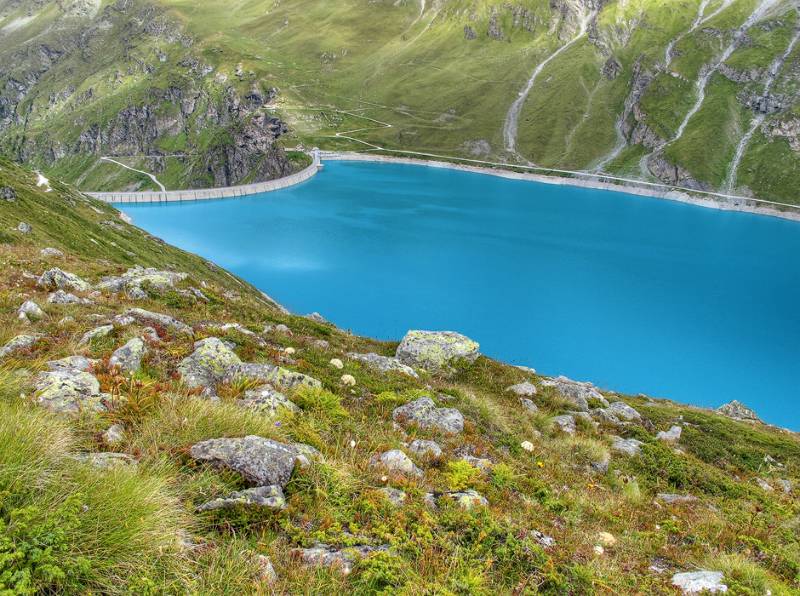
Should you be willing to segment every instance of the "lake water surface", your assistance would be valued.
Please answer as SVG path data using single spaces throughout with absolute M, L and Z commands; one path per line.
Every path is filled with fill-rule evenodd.
M 177 246 L 207 257 L 253 283 L 296 313 L 318 311 L 339 326 L 367 336 L 398 339 L 409 329 L 457 330 L 480 342 L 484 353 L 507 362 L 532 366 L 542 373 L 592 381 L 602 387 L 630 393 L 640 392 L 703 406 L 716 406 L 735 398 L 753 407 L 766 421 L 800 430 L 800 224 L 773 218 L 727 212 L 613 192 L 542 184 L 450 170 L 399 164 L 328 162 L 322 172 L 310 181 L 286 190 L 241 199 L 121 206 L 139 226 Z

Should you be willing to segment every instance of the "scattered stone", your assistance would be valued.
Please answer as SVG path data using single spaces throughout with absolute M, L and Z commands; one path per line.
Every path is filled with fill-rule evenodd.
M 449 408 L 437 408 L 433 400 L 429 397 L 423 397 L 397 408 L 393 412 L 393 421 L 403 424 L 415 424 L 422 429 L 433 429 L 452 434 L 458 434 L 463 431 L 464 423 L 463 415 L 457 409 Z
M 43 273 L 36 283 L 41 287 L 47 289 L 59 289 L 83 292 L 91 290 L 90 284 L 74 274 L 62 270 L 58 268 L 53 268 Z
M 790 494 L 792 493 L 793 487 L 791 481 L 790 481 L 786 479 L 778 479 L 778 483 L 785 494 Z
M 343 369 L 344 365 L 342 361 L 338 358 L 334 358 L 330 360 L 330 365 L 339 370 Z
M 198 341 L 194 345 L 195 351 L 189 356 L 182 360 L 178 367 L 179 372 L 184 383 L 191 388 L 204 387 L 210 387 L 221 381 L 236 367 L 242 363 L 239 357 L 218 338 L 212 337 Z
M 608 454 L 604 454 L 600 460 L 594 461 L 590 463 L 590 469 L 594 472 L 600 474 L 604 474 L 608 472 L 609 465 L 610 461 L 610 457 Z
M 101 400 L 106 396 L 100 395 L 100 388 L 98 380 L 91 373 L 75 370 L 56 370 L 39 373 L 35 380 L 36 397 L 39 404 L 53 411 L 61 413 L 75 413 L 81 411 L 101 411 L 106 409 Z
M 79 345 L 85 345 L 89 344 L 93 340 L 99 338 L 108 336 L 114 329 L 114 325 L 108 324 L 110 325 L 104 325 L 91 330 L 85 333 L 80 340 Z
M 574 416 L 566 414 L 554 417 L 550 421 L 561 431 L 568 434 L 575 434 L 577 430 Z
M 617 540 L 614 535 L 608 532 L 600 531 L 597 536 L 598 543 L 607 548 L 612 548 L 617 544 Z
M 294 335 L 293 334 L 289 327 L 284 324 L 280 324 L 274 325 L 269 324 L 264 327 L 263 333 L 268 334 L 273 332 L 282 334 L 290 337 Z
M 313 312 L 304 316 L 306 318 L 317 323 L 326 324 L 330 324 L 330 322 L 326 319 L 318 312 Z
M 92 301 L 87 299 L 81 298 L 71 293 L 69 293 L 63 290 L 58 290 L 48 295 L 48 302 L 54 304 L 92 304 Z
M 283 488 L 288 483 L 301 452 L 298 447 L 251 435 L 243 438 L 222 438 L 206 440 L 193 445 L 190 450 L 191 457 L 199 461 L 208 462 L 216 466 L 230 469 L 238 473 L 246 480 L 257 486 L 277 485 Z
M 390 472 L 412 475 L 418 477 L 423 476 L 422 472 L 407 455 L 400 450 L 394 449 L 374 456 L 371 461 L 372 467 L 381 467 Z
M 148 341 L 155 343 L 160 342 L 160 338 L 156 330 L 152 327 L 144 327 L 142 330 L 142 337 Z
M 142 299 L 148 297 L 143 287 L 151 288 L 159 292 L 174 288 L 175 284 L 186 279 L 187 274 L 168 271 L 162 271 L 152 268 L 144 268 L 137 266 L 129 270 L 121 276 L 112 276 L 103 278 L 97 285 L 98 289 L 115 293 L 124 292 L 132 299 Z
M 136 319 L 129 315 L 124 314 L 122 315 L 117 315 L 112 319 L 113 325 L 120 327 L 126 327 L 131 325 L 135 323 Z
M 525 398 L 521 398 L 520 401 L 521 404 L 526 411 L 532 414 L 536 414 L 540 411 L 538 407 L 532 400 Z
M 134 458 L 127 454 L 121 453 L 99 452 L 93 453 L 85 453 L 77 454 L 73 457 L 79 461 L 89 464 L 96 468 L 107 470 L 136 464 Z
M 176 333 L 190 335 L 194 335 L 191 327 L 167 315 L 152 312 L 137 308 L 126 311 L 125 315 L 129 316 L 142 323 L 169 329 Z
M 688 494 L 659 493 L 658 493 L 657 495 L 657 499 L 662 501 L 667 504 L 678 504 L 694 502 L 698 500 L 694 495 Z
M 314 348 L 315 347 L 321 350 L 328 350 L 330 347 L 330 343 L 326 340 L 321 339 L 317 339 L 313 341 Z
M 106 444 L 112 446 L 117 445 L 123 442 L 125 429 L 121 424 L 114 424 L 102 433 L 103 440 Z
M 313 388 L 318 388 L 322 387 L 322 383 L 318 380 L 307 375 L 270 364 L 264 363 L 244 363 L 233 367 L 229 370 L 225 380 L 229 381 L 239 378 L 249 379 L 267 384 L 276 385 L 284 389 L 289 390 L 302 386 Z
M 717 408 L 717 412 L 736 420 L 757 422 L 761 421 L 755 412 L 755 411 L 740 402 L 736 400 L 734 400 Z
M 321 543 L 317 543 L 313 547 L 293 549 L 290 553 L 301 560 L 305 565 L 319 567 L 327 567 L 338 570 L 344 575 L 350 574 L 357 561 L 373 552 L 389 550 L 387 546 L 376 547 L 368 546 L 359 546 L 340 549 Z
M 286 501 L 281 486 L 275 485 L 263 486 L 234 492 L 225 497 L 214 499 L 198 506 L 196 511 L 201 512 L 222 509 L 230 509 L 238 506 L 255 507 L 260 507 L 280 510 L 286 508 Z
M 609 405 L 606 409 L 618 418 L 624 419 L 625 421 L 641 420 L 641 415 L 633 408 L 620 400 Z
M 543 381 L 542 385 L 554 387 L 561 397 L 575 406 L 578 410 L 585 411 L 589 411 L 589 400 L 599 401 L 604 407 L 608 407 L 608 402 L 596 387 L 592 383 L 574 381 L 563 376 L 560 376 L 556 378 Z
M 30 348 L 42 337 L 40 334 L 32 334 L 30 335 L 19 335 L 14 337 L 1 348 L 0 349 L 0 359 L 1 359 L 13 353 Z
M 341 380 L 342 384 L 348 387 L 352 387 L 356 385 L 356 380 L 353 376 L 349 374 L 346 374 L 341 376 Z
M 453 500 L 461 509 L 469 510 L 477 506 L 488 506 L 489 504 L 488 500 L 478 492 L 472 489 L 468 489 L 470 490 L 446 493 L 446 497 Z
M 407 333 L 397 348 L 396 357 L 402 363 L 412 367 L 418 367 L 433 372 L 446 372 L 451 370 L 453 365 L 459 362 L 473 363 L 479 357 L 479 344 L 460 334 L 446 331 L 439 332 L 412 330 Z
M 384 373 L 391 372 L 399 372 L 413 377 L 418 379 L 418 374 L 411 367 L 404 364 L 395 357 L 387 357 L 372 353 L 361 354 L 352 352 L 347 354 L 348 358 L 362 362 L 374 369 Z
M 612 450 L 619 453 L 630 456 L 635 456 L 641 454 L 641 447 L 644 443 L 636 439 L 624 439 L 620 437 L 613 437 Z
M 460 459 L 468 463 L 472 466 L 484 472 L 490 471 L 494 463 L 487 459 L 483 458 L 476 457 L 471 455 L 462 455 Z
M 29 234 L 32 230 L 32 226 L 29 224 L 25 222 L 20 222 L 17 227 L 16 230 L 23 234 Z
M 241 406 L 271 417 L 277 415 L 281 409 L 293 413 L 300 412 L 300 408 L 296 405 L 283 394 L 268 385 L 264 385 L 255 389 L 247 390 L 242 399 L 237 402 Z
M 118 367 L 122 372 L 129 373 L 137 372 L 141 367 L 141 362 L 147 351 L 144 341 L 140 338 L 133 338 L 120 348 L 115 351 L 109 360 L 109 364 L 113 367 Z
M 533 530 L 532 534 L 535 540 L 544 548 L 552 548 L 556 543 L 555 539 L 537 530 Z
M 682 427 L 676 425 L 672 425 L 668 431 L 661 431 L 657 433 L 656 438 L 661 441 L 668 443 L 674 443 L 678 442 L 681 436 L 682 432 Z
M 765 480 L 761 478 L 756 478 L 755 481 L 758 486 L 763 490 L 769 492 L 773 492 L 774 488 Z
M 79 355 L 62 358 L 58 360 L 48 361 L 47 364 L 49 370 L 54 371 L 68 371 L 89 372 L 96 362 L 97 361 Z
M 45 317 L 45 313 L 35 302 L 28 300 L 23 303 L 19 308 L 17 312 L 18 316 L 18 319 L 25 321 L 32 322 L 36 321 Z
M 405 501 L 407 497 L 406 493 L 401 490 L 389 487 L 385 487 L 378 490 L 380 491 L 389 503 L 396 507 L 402 506 Z
M 0 186 L 0 199 L 9 202 L 15 202 L 17 198 L 16 192 L 14 188 L 9 186 Z
M 714 571 L 700 570 L 702 571 L 677 573 L 672 576 L 672 584 L 681 590 L 685 594 L 697 594 L 705 592 L 710 593 L 723 593 L 727 592 L 728 588 L 723 582 L 723 573 Z
M 437 459 L 441 457 L 443 453 L 439 444 L 432 440 L 414 439 L 409 445 L 407 449 L 419 457 L 429 457 L 433 459 Z
M 510 386 L 505 390 L 511 392 L 522 398 L 529 398 L 533 397 L 537 394 L 537 390 L 536 386 L 532 383 L 526 381 L 521 383 Z
M 56 248 L 50 247 L 46 247 L 40 251 L 40 256 L 44 258 L 64 258 L 64 253 Z

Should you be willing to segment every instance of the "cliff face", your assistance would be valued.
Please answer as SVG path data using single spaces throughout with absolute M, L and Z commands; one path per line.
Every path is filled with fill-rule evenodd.
M 288 174 L 292 168 L 276 141 L 288 128 L 268 111 L 278 92 L 243 74 L 222 72 L 203 55 L 203 51 L 177 23 L 155 7 L 126 0 L 120 0 L 95 14 L 82 4 L 0 5 L 0 14 L 11 16 L 22 13 L 13 23 L 32 18 L 36 24 L 16 29 L 7 25 L 0 31 L 7 41 L 0 50 L 0 145 L 6 155 L 47 168 L 53 168 L 70 178 L 70 158 L 83 158 L 82 171 L 88 167 L 85 158 L 124 157 L 157 173 L 169 172 L 170 180 L 181 187 L 228 185 L 269 179 Z M 83 173 L 76 169 L 75 179 Z

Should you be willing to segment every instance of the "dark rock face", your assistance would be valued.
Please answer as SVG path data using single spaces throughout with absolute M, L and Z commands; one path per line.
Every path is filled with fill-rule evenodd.
M 659 151 L 649 157 L 647 163 L 648 170 L 657 178 L 667 184 L 697 190 L 711 190 L 710 186 L 694 179 L 690 173 L 680 166 L 670 163 Z
M 610 80 L 616 79 L 620 75 L 622 71 L 622 66 L 617 59 L 612 56 L 611 55 L 605 63 L 602 69 L 602 73 L 604 77 Z
M 16 199 L 16 192 L 13 187 L 8 186 L 0 187 L 0 200 L 4 200 L 10 202 L 14 202 Z
M 477 38 L 477 35 L 475 31 L 471 26 L 465 24 L 464 29 L 464 36 L 466 40 L 473 40 Z

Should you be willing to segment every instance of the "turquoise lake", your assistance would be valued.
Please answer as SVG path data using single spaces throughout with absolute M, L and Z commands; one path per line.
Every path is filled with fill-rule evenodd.
M 240 275 L 297 313 L 319 312 L 342 328 L 373 337 L 398 339 L 409 329 L 456 330 L 480 342 L 483 353 L 511 363 L 531 366 L 541 373 L 591 381 L 604 388 L 714 407 L 736 398 L 754 408 L 767 421 L 800 431 L 800 264 L 800 223 L 748 214 L 726 212 L 620 193 L 534 183 L 463 172 L 409 165 L 327 161 L 323 171 L 306 183 L 281 191 L 239 199 L 168 204 L 121 205 L 137 225 L 175 245 L 208 258 Z

